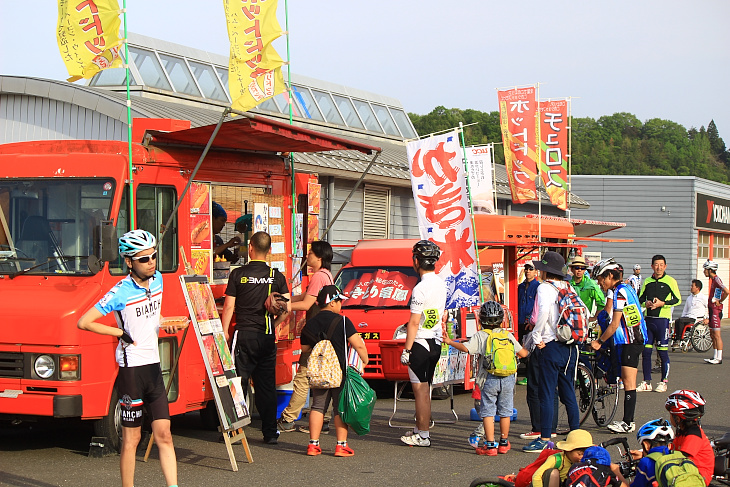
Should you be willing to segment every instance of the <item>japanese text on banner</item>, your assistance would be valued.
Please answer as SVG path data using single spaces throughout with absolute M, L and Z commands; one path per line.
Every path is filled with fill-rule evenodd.
M 468 180 L 473 210 L 474 214 L 495 214 L 494 201 L 494 188 L 492 174 L 493 169 L 491 149 L 490 145 L 480 147 L 470 147 L 466 148 L 468 176 Z
M 472 227 L 469 214 L 465 172 L 461 162 L 463 153 L 458 141 L 458 132 L 449 133 L 407 143 L 407 151 L 411 172 L 411 179 L 421 238 L 433 241 L 441 248 L 442 254 L 436 265 L 436 272 L 445 282 L 448 290 L 446 307 L 450 309 L 476 305 L 479 301 L 478 278 Z
M 229 39 L 231 45 L 229 67 L 229 91 L 233 102 L 231 107 L 244 112 L 268 99 L 286 90 L 281 68 L 283 61 L 271 44 L 276 39 L 281 36 L 283 32 L 276 18 L 277 0 L 223 0 L 226 15 Z
M 122 60 L 120 50 L 123 40 L 119 38 L 119 31 L 121 23 L 119 16 L 120 10 L 117 0 L 59 0 L 58 8 L 57 40 L 60 53 L 68 71 L 71 76 L 68 81 L 73 82 L 83 78 L 88 79 L 103 69 L 121 66 Z
M 567 210 L 567 161 L 568 157 L 567 116 L 568 100 L 546 102 L 542 100 L 539 105 L 541 128 L 541 149 L 542 153 L 541 162 L 541 173 L 544 185 L 552 204 L 563 210 Z
M 500 121 L 506 166 L 513 203 L 521 204 L 536 199 L 536 192 L 535 181 L 537 173 L 537 157 L 539 122 L 537 115 L 537 105 L 535 95 L 535 87 L 530 87 L 503 91 L 498 91 L 498 96 L 500 111 Z

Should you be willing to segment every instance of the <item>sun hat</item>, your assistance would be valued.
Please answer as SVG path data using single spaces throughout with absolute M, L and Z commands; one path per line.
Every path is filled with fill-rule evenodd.
M 533 260 L 532 262 L 535 269 L 564 277 L 563 267 L 565 266 L 565 260 L 561 255 L 553 251 L 547 251 L 540 260 Z
M 610 454 L 606 449 L 600 446 L 591 446 L 585 450 L 584 454 L 581 461 L 592 460 L 596 464 L 607 466 L 610 466 L 612 462 Z
M 574 257 L 570 264 L 569 263 L 568 267 L 581 266 L 586 267 L 586 262 L 583 256 L 577 256 L 575 257 Z
M 577 449 L 586 449 L 594 445 L 591 433 L 582 429 L 577 429 L 570 432 L 567 436 L 565 441 L 560 441 L 556 443 L 556 447 L 561 450 L 570 451 Z

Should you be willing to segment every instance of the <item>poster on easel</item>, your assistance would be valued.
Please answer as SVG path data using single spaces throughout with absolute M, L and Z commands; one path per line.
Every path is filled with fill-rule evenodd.
M 190 314 L 193 327 L 199 345 L 214 398 L 220 422 L 220 430 L 223 434 L 233 470 L 237 471 L 237 467 L 230 443 L 240 440 L 244 447 L 249 463 L 253 462 L 243 428 L 250 423 L 250 413 L 244 397 L 241 379 L 236 375 L 235 365 L 228 346 L 207 276 L 201 275 L 181 275 L 180 280 L 184 297 Z

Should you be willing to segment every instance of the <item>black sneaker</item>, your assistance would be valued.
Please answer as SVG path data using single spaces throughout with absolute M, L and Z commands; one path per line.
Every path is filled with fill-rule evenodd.
M 264 438 L 263 443 L 269 445 L 277 445 L 278 443 L 278 437 L 271 437 L 269 438 Z

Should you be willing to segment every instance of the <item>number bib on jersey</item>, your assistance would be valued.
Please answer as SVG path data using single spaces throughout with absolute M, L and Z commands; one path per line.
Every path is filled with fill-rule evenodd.
M 632 303 L 631 305 L 627 305 L 623 308 L 622 312 L 628 327 L 633 327 L 638 326 L 641 322 L 641 314 L 637 305 Z
M 423 328 L 429 330 L 433 328 L 440 322 L 438 309 L 427 309 L 423 310 L 424 318 Z

